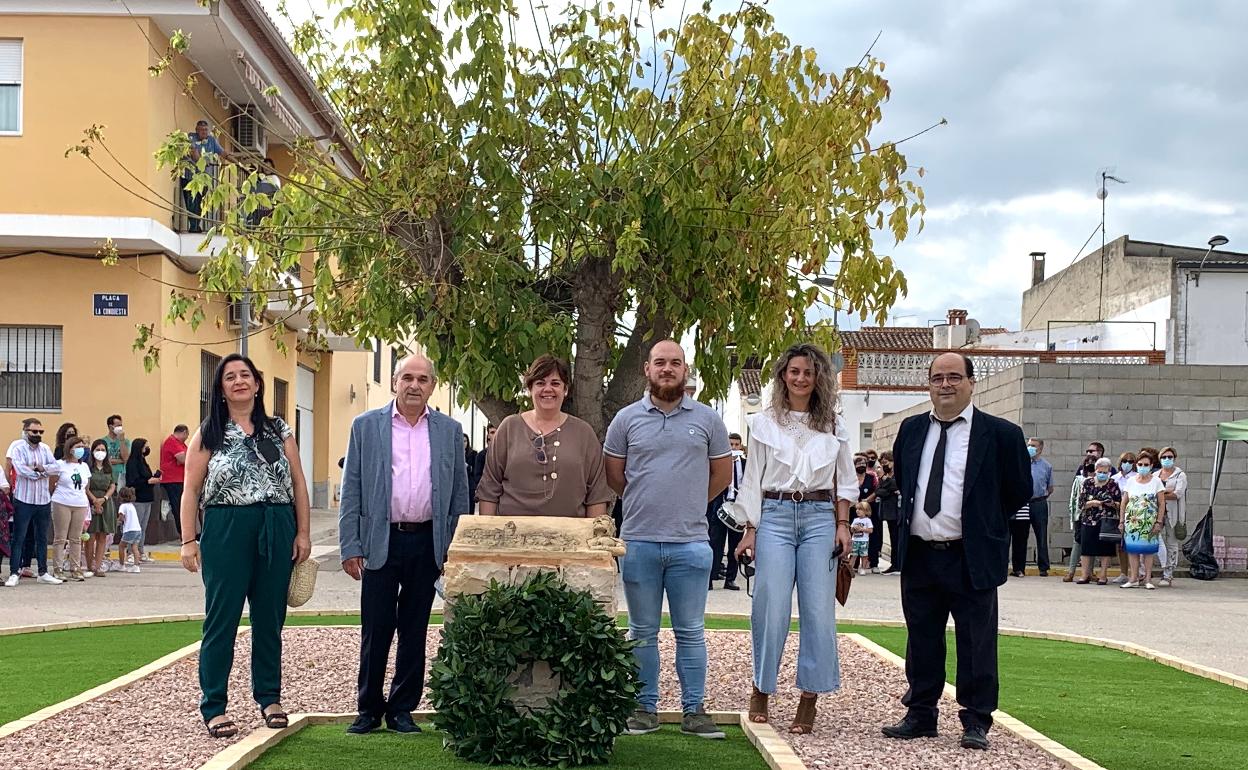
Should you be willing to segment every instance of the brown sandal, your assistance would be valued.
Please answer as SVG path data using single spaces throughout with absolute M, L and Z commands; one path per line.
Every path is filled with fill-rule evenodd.
M 790 733 L 803 735 L 812 733 L 816 714 L 817 694 L 802 694 L 793 722 L 790 728 Z
M 233 737 L 238 734 L 238 729 L 234 721 L 229 719 L 227 719 L 214 723 L 206 720 L 205 723 L 209 735 L 213 738 L 228 738 Z
M 768 703 L 769 695 L 758 690 L 755 686 L 750 697 L 748 719 L 754 723 L 765 723 L 769 721 Z

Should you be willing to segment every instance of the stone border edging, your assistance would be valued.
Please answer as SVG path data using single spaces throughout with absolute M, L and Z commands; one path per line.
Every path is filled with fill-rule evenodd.
M 348 724 L 357 716 L 355 712 L 339 713 L 317 712 L 291 715 L 288 727 L 281 729 L 261 727 L 255 729 L 241 740 L 229 746 L 199 766 L 196 770 L 243 770 L 268 750 L 310 725 Z M 787 742 L 769 725 L 756 725 L 748 721 L 744 712 L 709 712 L 715 724 L 740 726 L 749 741 L 761 755 L 771 770 L 807 770 L 805 765 Z M 664 724 L 680 723 L 683 715 L 678 711 L 659 711 L 660 722 Z M 432 710 L 413 711 L 413 716 L 419 722 L 433 715 Z
M 998 710 L 993 713 L 994 722 L 1015 735 L 1055 758 L 1074 770 L 1106 770 L 1102 766 L 1082 756 L 1068 747 L 1053 740 L 1003 711 Z M 843 635 L 887 663 L 904 670 L 905 660 L 886 648 L 856 633 L 847 633 Z M 956 700 L 956 688 L 947 681 L 944 685 L 944 694 L 950 698 Z

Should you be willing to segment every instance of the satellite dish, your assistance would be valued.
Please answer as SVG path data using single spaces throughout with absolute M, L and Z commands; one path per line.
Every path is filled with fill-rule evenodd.
M 975 319 L 968 319 L 966 323 L 967 329 L 967 342 L 976 342 L 980 339 L 981 333 L 981 324 Z

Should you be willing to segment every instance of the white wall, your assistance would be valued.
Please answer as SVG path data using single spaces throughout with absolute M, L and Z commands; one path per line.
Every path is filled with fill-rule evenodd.
M 840 393 L 842 416 L 850 433 L 850 445 L 853 453 L 871 448 L 881 451 L 892 448 L 888 446 L 875 446 L 868 440 L 865 444 L 862 439 L 862 425 L 869 426 L 875 421 L 886 415 L 902 411 L 912 406 L 929 401 L 927 392 L 902 392 L 855 390 L 845 390 Z
M 1070 325 L 1054 325 L 1050 333 L 1043 329 L 985 335 L 972 347 L 986 349 L 1016 349 L 1044 351 L 1047 343 L 1054 343 L 1056 351 L 1081 350 L 1162 350 L 1166 348 L 1170 299 L 1168 295 L 1136 309 L 1108 320 L 1122 323 L 1093 323 Z
M 1195 269 L 1180 269 L 1178 275 L 1178 300 L 1175 315 L 1175 347 L 1173 359 L 1176 363 L 1216 365 L 1248 364 L 1248 272 L 1218 272 L 1207 269 L 1199 274 L 1199 284 L 1190 279 Z

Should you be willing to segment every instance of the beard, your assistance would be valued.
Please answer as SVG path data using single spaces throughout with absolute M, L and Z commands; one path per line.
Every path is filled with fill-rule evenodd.
M 687 378 L 682 378 L 673 384 L 668 386 L 664 386 L 654 379 L 650 379 L 648 383 L 649 391 L 653 397 L 661 401 L 670 402 L 674 402 L 680 400 L 685 393 Z

